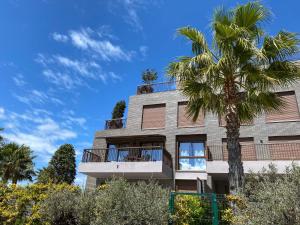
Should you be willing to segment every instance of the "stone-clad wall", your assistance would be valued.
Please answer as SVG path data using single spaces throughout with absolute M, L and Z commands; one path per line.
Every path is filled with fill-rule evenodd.
M 218 116 L 206 113 L 205 118 L 205 126 L 201 127 L 187 128 L 177 128 L 177 116 L 178 102 L 184 101 L 188 100 L 178 92 L 180 91 L 167 91 L 163 92 L 155 93 L 131 96 L 129 100 L 127 122 L 127 126 L 123 129 L 105 130 L 96 132 L 93 147 L 96 148 L 106 148 L 105 137 L 113 137 L 157 134 L 166 136 L 166 148 L 171 154 L 173 158 L 173 166 L 175 163 L 176 135 L 203 134 L 207 136 L 207 145 L 221 145 L 222 139 L 226 137 L 225 128 L 219 126 Z M 251 126 L 242 126 L 240 131 L 241 137 L 254 137 L 254 143 L 268 143 L 268 136 L 277 136 L 300 135 L 300 122 L 291 122 L 269 123 L 265 123 L 265 115 L 263 114 L 254 120 L 254 124 Z M 162 103 L 166 103 L 166 123 L 164 129 L 141 130 L 143 105 L 161 104 Z M 299 109 L 300 107 L 300 84 L 296 84 L 291 88 L 277 90 L 282 91 L 295 90 Z

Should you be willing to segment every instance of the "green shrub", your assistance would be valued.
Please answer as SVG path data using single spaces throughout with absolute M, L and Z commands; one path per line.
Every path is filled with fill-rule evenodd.
M 100 187 L 95 199 L 95 221 L 91 224 L 96 225 L 138 225 L 163 225 L 167 224 L 168 216 L 168 191 L 164 189 L 155 183 L 151 182 L 148 184 L 144 182 L 132 183 L 127 182 L 123 179 L 114 179 L 106 184 L 105 186 Z
M 240 194 L 240 197 L 244 203 L 242 207 L 238 207 L 237 215 L 234 220 L 234 224 L 245 225 L 271 225 L 275 224 L 282 225 L 300 225 L 300 167 L 294 165 L 290 168 L 287 168 L 285 174 L 278 174 L 276 168 L 271 164 L 268 170 L 264 170 L 259 173 L 249 175 L 246 179 L 245 189 L 243 194 Z
M 90 225 L 91 221 L 94 217 L 94 210 L 93 212 L 94 204 L 94 192 L 87 192 L 85 193 L 80 190 L 75 190 L 77 191 L 66 189 L 62 189 L 64 190 L 52 191 L 48 196 L 43 202 L 41 206 L 41 214 L 44 222 L 48 222 L 52 225 Z
M 176 225 L 192 225 L 205 224 L 209 225 L 213 223 L 212 222 L 211 214 L 212 216 L 210 202 L 203 199 L 198 196 L 192 195 L 177 195 L 175 201 L 175 214 L 173 218 L 174 221 Z

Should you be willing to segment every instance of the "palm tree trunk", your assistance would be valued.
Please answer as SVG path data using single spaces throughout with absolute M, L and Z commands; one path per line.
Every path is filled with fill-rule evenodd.
M 17 184 L 17 179 L 16 178 L 12 178 L 12 184 Z
M 232 194 L 236 194 L 241 188 L 242 190 L 244 179 L 244 175 L 243 166 L 241 158 L 241 147 L 239 143 L 239 138 L 240 134 L 239 132 L 240 126 L 239 119 L 237 113 L 236 107 L 233 105 L 229 106 L 228 105 L 226 118 L 227 140 L 228 157 L 229 171 L 229 181 L 230 193 Z
M 231 194 L 235 194 L 243 187 L 244 177 L 243 165 L 241 159 L 241 148 L 239 142 L 240 132 L 239 134 L 240 128 L 240 122 L 239 120 L 237 104 L 239 96 L 239 91 L 235 85 L 233 76 L 228 76 L 228 79 L 224 87 L 225 92 L 226 112 L 227 147 L 228 151 L 229 177 L 229 189 Z

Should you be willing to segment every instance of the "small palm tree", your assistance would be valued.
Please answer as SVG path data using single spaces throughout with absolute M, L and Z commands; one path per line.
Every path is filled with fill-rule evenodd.
M 32 176 L 35 175 L 33 159 L 32 152 L 28 146 L 22 145 L 21 146 L 15 143 L 10 143 L 5 145 L 0 150 L 0 175 L 4 183 L 7 183 L 10 179 L 14 185 L 19 181 L 28 180 L 32 181 Z
M 262 30 L 262 24 L 269 19 L 270 13 L 265 7 L 258 2 L 251 2 L 244 5 L 240 5 L 230 11 L 220 8 L 215 11 L 211 25 L 213 33 L 212 47 L 209 46 L 203 34 L 195 28 L 187 27 L 180 28 L 177 32 L 192 42 L 192 56 L 185 56 L 170 64 L 168 68 L 168 75 L 178 80 L 181 91 L 189 98 L 188 109 L 190 116 L 196 119 L 201 109 L 225 117 L 227 134 L 227 146 L 229 153 L 229 180 L 231 193 L 235 193 L 243 184 L 244 173 L 241 158 L 241 150 L 239 142 L 239 132 L 241 122 L 246 122 L 252 119 L 264 111 L 277 110 L 283 103 L 282 99 L 274 93 L 276 88 L 289 86 L 300 78 L 299 69 L 295 63 L 289 61 L 290 57 L 298 53 L 299 40 L 296 34 L 284 31 L 280 31 L 276 36 L 269 36 Z

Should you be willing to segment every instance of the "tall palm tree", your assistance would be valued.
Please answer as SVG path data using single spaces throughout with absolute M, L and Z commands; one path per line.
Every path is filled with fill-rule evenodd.
M 251 120 L 264 111 L 276 110 L 283 104 L 283 100 L 274 93 L 277 87 L 284 87 L 297 81 L 300 77 L 299 69 L 295 63 L 289 61 L 290 57 L 298 53 L 299 40 L 296 34 L 284 31 L 280 31 L 276 36 L 267 35 L 262 28 L 263 23 L 269 20 L 270 12 L 258 2 L 251 2 L 244 5 L 239 5 L 233 9 L 227 10 L 220 8 L 215 10 L 211 26 L 213 35 L 211 48 L 207 42 L 203 34 L 195 28 L 185 27 L 178 29 L 178 33 L 191 41 L 192 49 L 192 56 L 184 56 L 171 63 L 168 68 L 168 75 L 178 80 L 180 89 L 189 100 L 188 107 L 188 113 L 193 119 L 197 118 L 200 110 L 208 111 L 221 116 L 225 116 L 226 124 L 227 146 L 229 153 L 228 163 L 229 167 L 229 181 L 231 194 L 242 188 L 244 175 L 239 140 L 240 123 Z
M 33 159 L 32 152 L 28 146 L 22 145 L 21 146 L 15 143 L 10 143 L 5 145 L 0 150 L 0 175 L 4 183 L 7 183 L 10 179 L 14 185 L 19 181 L 24 180 L 28 180 L 32 181 L 32 176 L 35 175 Z

